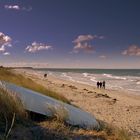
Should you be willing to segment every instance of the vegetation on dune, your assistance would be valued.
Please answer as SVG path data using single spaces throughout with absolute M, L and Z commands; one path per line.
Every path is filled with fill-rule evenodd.
M 126 130 L 122 129 L 116 127 L 111 125 L 112 124 L 108 124 L 102 121 L 98 120 L 98 121 L 100 124 L 100 132 L 103 133 L 105 139 L 108 140 L 131 140 L 131 136 L 130 135 Z
M 27 113 L 26 113 L 20 100 L 13 94 L 9 94 L 9 91 L 3 87 L 1 85 L 0 87 L 0 132 L 1 136 L 0 134 L 0 139 L 7 139 L 10 133 L 15 122 L 17 123 L 18 122 L 23 123 L 27 118 Z
M 33 81 L 32 79 L 24 77 L 23 75 L 14 73 L 11 69 L 5 68 L 0 68 L 0 80 L 2 80 L 13 83 L 20 86 L 36 91 L 48 96 L 49 96 L 62 101 L 70 104 L 70 102 L 63 96 L 55 92 L 50 90 L 51 89 L 47 89 L 43 86 Z

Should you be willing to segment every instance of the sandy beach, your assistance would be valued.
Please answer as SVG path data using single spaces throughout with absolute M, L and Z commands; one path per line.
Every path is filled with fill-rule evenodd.
M 59 93 L 63 95 L 69 100 L 70 100 L 71 104 L 75 105 L 90 113 L 96 117 L 98 119 L 108 123 L 108 124 L 119 127 L 119 128 L 123 128 L 127 130 L 134 136 L 136 140 L 140 139 L 140 97 L 139 95 L 129 94 L 127 92 L 123 92 L 118 90 L 102 89 L 98 89 L 95 87 L 66 80 L 59 79 L 52 75 L 50 75 L 46 78 L 44 78 L 42 74 L 37 72 L 38 71 L 23 69 L 16 69 L 15 71 L 18 73 L 22 74 L 27 77 L 30 78 L 43 86 Z

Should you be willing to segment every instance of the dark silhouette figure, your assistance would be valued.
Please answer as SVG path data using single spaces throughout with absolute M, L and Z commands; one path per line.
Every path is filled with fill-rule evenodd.
M 105 90 L 105 81 L 103 81 L 102 85 Z
M 99 85 L 101 89 L 102 87 L 102 82 L 99 82 Z
M 97 88 L 99 88 L 99 80 L 97 83 Z
M 45 78 L 47 78 L 47 74 L 45 72 L 44 77 Z

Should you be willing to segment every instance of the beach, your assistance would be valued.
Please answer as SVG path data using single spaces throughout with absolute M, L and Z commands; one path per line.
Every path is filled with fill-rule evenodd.
M 71 103 L 72 104 L 90 113 L 96 117 L 96 119 L 103 121 L 113 126 L 117 126 L 117 127 L 125 129 L 133 135 L 137 140 L 140 139 L 140 95 L 136 94 L 129 94 L 125 91 L 117 89 L 98 89 L 94 86 L 89 85 L 76 82 L 65 79 L 62 79 L 50 74 L 45 79 L 43 73 L 36 71 L 32 69 L 14 69 L 15 72 L 23 75 L 33 80 L 47 88 L 59 93 L 60 94 L 64 95 Z

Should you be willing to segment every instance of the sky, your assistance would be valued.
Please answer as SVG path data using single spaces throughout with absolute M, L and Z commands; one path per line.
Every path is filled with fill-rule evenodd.
M 21 66 L 55 68 L 133 68 L 140 68 L 140 0 L 0 0 L 0 65 L 9 66 Z

